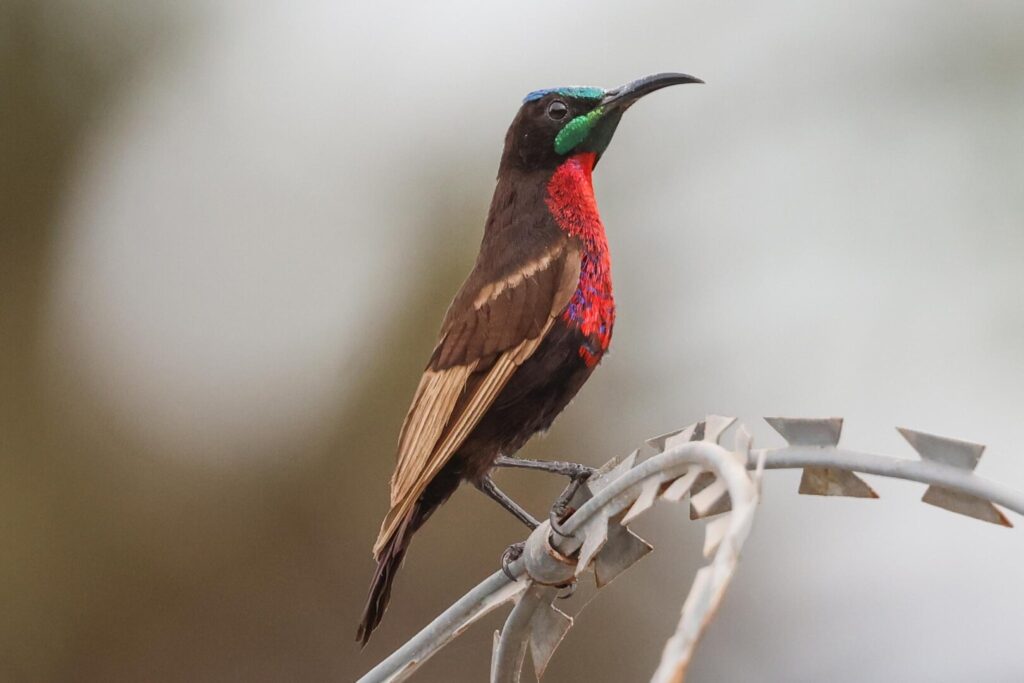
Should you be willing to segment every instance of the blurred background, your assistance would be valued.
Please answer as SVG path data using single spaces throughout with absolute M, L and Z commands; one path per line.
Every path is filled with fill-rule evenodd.
M 613 253 L 619 313 L 613 352 L 547 438 L 530 443 L 522 455 L 598 463 L 711 412 L 741 416 L 760 445 L 781 444 L 759 415 L 846 416 L 844 445 L 915 458 L 892 427 L 898 424 L 989 444 L 979 473 L 1024 488 L 1020 416 L 1024 402 L 1024 3 L 938 0 L 727 2 L 403 3 L 1 0 L 0 17 L 0 679 L 6 681 L 349 681 L 362 674 L 498 565 L 501 550 L 524 535 L 517 522 L 470 488 L 459 492 L 416 537 L 382 628 L 362 653 L 352 640 L 373 565 L 369 554 L 386 502 L 397 432 L 445 308 L 475 256 L 506 128 L 527 90 L 576 83 L 612 86 L 651 72 L 681 69 L 709 83 L 659 92 L 629 111 L 594 178 Z M 693 681 L 1020 681 L 1022 536 L 920 504 L 921 486 L 872 479 L 879 502 L 797 497 L 798 471 L 768 475 L 761 512 L 725 606 L 698 651 Z M 700 560 L 702 525 L 663 505 L 636 526 L 658 550 L 592 601 L 552 662 L 548 681 L 638 681 L 650 675 Z M 475 627 L 422 668 L 417 681 L 480 681 L 487 676 L 491 637 L 504 612 Z M 532 473 L 503 473 L 499 481 L 536 513 L 543 511 L 563 482 Z M 565 608 L 574 613 L 590 595 L 583 589 Z

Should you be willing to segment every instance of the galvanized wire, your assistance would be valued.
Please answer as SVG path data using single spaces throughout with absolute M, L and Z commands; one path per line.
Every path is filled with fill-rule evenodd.
M 598 515 L 614 516 L 633 504 L 639 494 L 644 481 L 656 475 L 666 480 L 683 474 L 690 465 L 698 464 L 712 471 L 729 468 L 727 476 L 739 500 L 755 496 L 750 478 L 735 474 L 743 471 L 743 465 L 726 449 L 713 443 L 697 441 L 682 444 L 626 470 L 576 511 L 562 526 L 562 533 L 575 534 Z M 424 662 L 472 623 L 506 601 L 519 598 L 519 605 L 524 605 L 521 595 L 531 584 L 524 580 L 512 584 L 502 572 L 496 572 L 459 600 L 399 649 L 360 679 L 360 683 L 373 683 L 404 680 Z M 550 600 L 550 589 L 530 592 L 524 607 L 515 609 L 511 621 L 502 632 L 505 641 L 498 640 L 491 680 L 515 680 L 522 663 L 528 633 L 520 622 L 527 622 L 542 595 Z M 576 535 L 558 539 L 553 545 L 566 554 L 577 551 L 583 541 Z M 524 574 L 524 561 L 520 559 L 511 564 L 510 571 L 517 579 Z M 741 519 L 736 532 L 745 535 L 750 521 Z
M 359 679 L 358 683 L 380 683 L 404 680 L 436 652 L 460 635 L 463 630 L 501 605 L 515 598 L 527 588 L 526 581 L 511 582 L 502 571 L 497 571 L 459 599 L 411 639 Z M 523 572 L 522 561 L 517 561 L 509 567 L 514 576 L 520 576 Z
M 698 572 L 675 633 L 668 641 L 653 682 L 681 680 L 698 638 L 712 616 L 738 560 L 740 546 L 749 531 L 758 498 L 759 470 L 805 468 L 805 474 L 813 469 L 832 468 L 832 473 L 855 472 L 919 482 L 970 500 L 995 503 L 1024 516 L 1024 493 L 973 473 L 983 447 L 927 435 L 924 447 L 907 437 L 922 456 L 921 460 L 890 457 L 838 448 L 841 420 L 769 420 L 791 443 L 779 449 L 749 449 L 749 439 L 742 427 L 738 430 L 736 453 L 713 442 L 730 422 L 717 417 L 717 431 L 711 442 L 670 440 L 663 452 L 633 466 L 632 457 L 604 476 L 600 488 L 561 525 L 562 536 L 550 534 L 550 526 L 543 525 L 528 542 L 550 542 L 551 549 L 566 556 L 580 555 L 579 575 L 597 552 L 586 544 L 587 535 L 627 511 L 626 520 L 643 511 L 676 480 L 684 478 L 693 466 L 712 472 L 723 482 L 732 506 L 728 519 L 708 524 L 705 551 L 715 553 L 711 564 Z M 533 582 L 522 558 L 509 565 L 515 583 L 499 571 L 488 577 L 362 678 L 360 683 L 404 680 L 424 662 L 478 619 L 508 601 L 518 601 L 494 646 L 491 681 L 518 681 L 537 614 L 549 609 L 555 589 Z M 954 451 L 975 448 L 973 459 L 961 463 L 957 458 L 963 453 L 942 453 L 945 446 Z M 949 510 L 971 514 L 953 504 Z M 829 433 L 821 443 L 823 427 Z M 752 478 L 746 470 L 758 471 Z
M 1024 493 L 999 482 L 976 475 L 971 471 L 934 461 L 897 458 L 837 448 L 824 448 L 789 446 L 776 449 L 756 449 L 751 451 L 749 466 L 753 467 L 757 457 L 764 455 L 764 468 L 769 469 L 795 469 L 818 466 L 828 466 L 861 473 L 934 485 L 953 490 L 1000 505 L 1024 516 Z

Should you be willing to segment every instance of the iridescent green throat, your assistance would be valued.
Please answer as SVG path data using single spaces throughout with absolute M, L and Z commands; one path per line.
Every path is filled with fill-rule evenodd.
M 554 142 L 554 148 L 557 154 L 566 154 L 586 139 L 604 114 L 604 108 L 599 106 L 586 114 L 578 116 L 569 121 L 558 133 Z

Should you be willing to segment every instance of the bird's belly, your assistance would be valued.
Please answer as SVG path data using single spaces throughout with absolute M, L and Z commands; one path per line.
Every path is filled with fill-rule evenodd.
M 512 455 L 536 433 L 548 429 L 556 417 L 569 403 L 589 377 L 595 366 L 588 363 L 580 349 L 594 343 L 578 327 L 559 318 L 534 354 L 519 367 L 481 420 L 459 450 L 463 478 L 475 479 L 489 471 L 498 454 Z

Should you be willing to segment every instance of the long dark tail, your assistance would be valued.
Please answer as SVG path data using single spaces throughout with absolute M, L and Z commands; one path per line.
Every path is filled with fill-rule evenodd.
M 460 479 L 449 471 L 442 470 L 421 496 L 386 544 L 376 556 L 377 567 L 372 580 L 362 618 L 358 628 L 356 639 L 364 647 L 373 632 L 380 623 L 389 602 L 394 579 L 401 565 L 413 535 L 439 506 L 453 493 Z
M 366 645 L 372 633 L 380 623 L 389 602 L 394 579 L 402 563 L 412 536 L 411 522 L 419 507 L 418 503 L 410 516 L 406 518 L 396 532 L 376 557 L 377 565 L 371 584 L 356 638 L 362 646 Z

